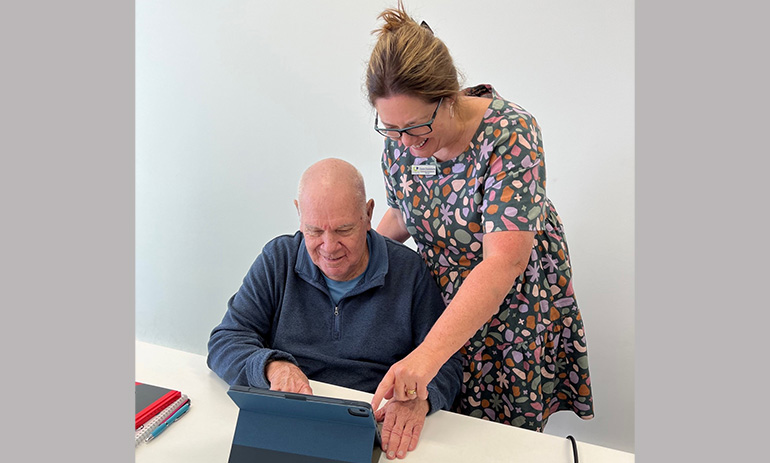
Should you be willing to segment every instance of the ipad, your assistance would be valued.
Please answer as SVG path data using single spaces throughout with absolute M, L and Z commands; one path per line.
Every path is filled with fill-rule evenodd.
M 380 435 L 370 403 L 329 397 L 283 392 L 240 386 L 231 386 L 227 393 L 240 409 L 230 453 L 229 463 L 273 462 L 278 463 L 370 463 L 379 459 Z

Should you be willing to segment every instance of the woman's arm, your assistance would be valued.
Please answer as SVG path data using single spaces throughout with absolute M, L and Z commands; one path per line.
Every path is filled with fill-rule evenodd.
M 376 410 L 382 398 L 392 398 L 396 400 L 427 399 L 427 386 L 447 359 L 456 352 L 495 314 L 517 278 L 525 269 L 530 258 L 535 232 L 503 231 L 486 234 L 483 240 L 484 252 L 482 261 L 472 270 L 451 302 L 420 345 L 413 352 L 390 368 L 375 392 L 372 404 Z M 418 394 L 406 395 L 406 389 L 416 389 Z
M 390 207 L 386 212 L 376 229 L 376 231 L 382 235 L 402 243 L 406 241 L 410 236 L 406 228 L 403 218 L 399 209 Z

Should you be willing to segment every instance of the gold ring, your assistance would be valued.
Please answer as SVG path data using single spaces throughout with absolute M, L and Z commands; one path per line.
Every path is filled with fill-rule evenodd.
M 416 390 L 414 389 L 408 389 L 410 390 L 406 390 L 406 392 L 408 395 L 412 395 L 416 394 Z

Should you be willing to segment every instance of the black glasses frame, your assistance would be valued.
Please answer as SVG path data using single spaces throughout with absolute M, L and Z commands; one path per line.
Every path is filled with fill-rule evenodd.
M 375 111 L 374 130 L 383 136 L 394 139 L 400 139 L 403 134 L 405 133 L 412 136 L 423 136 L 432 132 L 432 125 L 443 100 L 443 96 L 439 101 L 435 110 L 431 118 L 427 123 L 419 124 L 401 129 L 390 129 L 378 127 L 378 115 Z M 412 130 L 426 126 L 429 130 L 425 133 L 417 134 L 410 133 Z M 399 136 L 393 136 L 394 131 Z

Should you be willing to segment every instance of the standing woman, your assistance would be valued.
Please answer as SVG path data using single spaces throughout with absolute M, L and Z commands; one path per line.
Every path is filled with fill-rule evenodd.
M 489 84 L 460 90 L 457 71 L 446 47 L 423 21 L 422 26 L 409 17 L 400 1 L 397 8 L 386 10 L 378 18 L 384 20 L 365 75 L 369 101 L 376 110 L 375 130 L 386 137 L 382 163 L 390 207 L 377 227 L 377 231 L 402 243 L 411 236 L 441 289 L 447 308 L 420 346 L 390 369 L 378 387 L 372 403 L 376 410 L 382 399 L 405 400 L 428 397 L 426 386 L 450 355 L 460 350 L 463 357 L 463 387 L 454 408 L 460 413 L 542 432 L 550 413 L 569 409 L 585 420 L 593 417 L 593 404 L 583 323 L 573 291 L 570 261 L 561 221 L 545 190 L 545 166 L 540 129 L 534 117 L 518 105 L 502 98 Z

